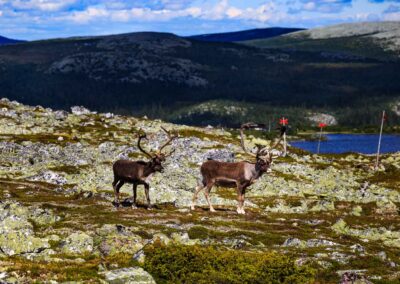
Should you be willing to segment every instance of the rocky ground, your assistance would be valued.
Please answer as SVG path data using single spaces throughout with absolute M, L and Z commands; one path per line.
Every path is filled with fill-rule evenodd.
M 79 107 L 72 108 L 71 113 L 36 107 L 29 107 L 2 98 L 0 107 L 0 283 L 26 283 L 37 282 L 60 283 L 68 281 L 123 283 L 155 283 L 153 277 L 142 268 L 147 258 L 142 249 L 157 240 L 165 244 L 213 246 L 253 252 L 268 252 L 273 251 L 293 257 L 298 265 L 308 265 L 316 269 L 315 281 L 321 283 L 337 283 L 344 279 L 357 278 L 360 283 L 397 283 L 400 279 L 400 220 L 399 216 L 400 194 L 400 153 L 382 156 L 382 166 L 376 171 L 371 170 L 375 157 L 359 154 L 329 155 L 312 155 L 290 147 L 288 156 L 276 159 L 271 172 L 253 185 L 246 195 L 247 214 L 241 217 L 235 213 L 236 197 L 234 189 L 215 188 L 212 193 L 212 200 L 217 210 L 216 214 L 208 211 L 203 196 L 199 200 L 199 207 L 194 211 L 189 210 L 190 201 L 199 176 L 199 165 L 209 157 L 227 161 L 249 159 L 241 150 L 238 137 L 227 131 L 209 128 L 203 129 L 176 125 L 146 119 L 94 113 Z M 131 186 L 123 186 L 123 206 L 115 209 L 112 203 L 112 163 L 119 158 L 144 159 L 136 146 L 137 133 L 140 128 L 149 134 L 148 149 L 155 149 L 167 139 L 160 126 L 179 132 L 180 137 L 170 147 L 176 150 L 166 163 L 164 173 L 155 175 L 151 183 L 150 197 L 155 208 L 148 211 L 144 205 L 136 209 L 130 208 Z M 270 143 L 247 135 L 247 144 L 252 145 Z M 143 190 L 139 188 L 139 204 L 145 204 Z

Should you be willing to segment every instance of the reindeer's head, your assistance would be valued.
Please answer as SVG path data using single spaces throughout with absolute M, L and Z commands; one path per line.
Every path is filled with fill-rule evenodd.
M 173 150 L 167 154 L 162 152 L 163 149 L 168 145 L 176 138 L 179 136 L 175 134 L 171 135 L 170 132 L 165 129 L 165 128 L 161 127 L 164 132 L 166 132 L 166 133 L 168 137 L 168 141 L 161 146 L 156 153 L 152 154 L 149 153 L 142 148 L 140 143 L 142 139 L 144 139 L 148 140 L 146 134 L 144 133 L 139 135 L 138 143 L 138 147 L 140 151 L 150 158 L 150 166 L 153 170 L 155 172 L 163 172 L 164 168 L 162 165 L 163 162 L 165 162 L 166 158 L 171 155 L 176 150 Z
M 264 150 L 264 152 L 261 151 L 264 149 L 259 149 L 256 155 L 256 169 L 261 172 L 264 173 L 268 171 L 272 164 L 272 155 L 268 150 Z
M 244 137 L 243 130 L 258 127 L 264 127 L 264 125 L 262 124 L 246 123 L 241 126 L 241 145 L 245 153 L 246 153 L 256 158 L 256 168 L 258 172 L 264 173 L 268 171 L 272 164 L 273 156 L 268 146 L 264 147 L 260 146 L 262 145 L 257 145 L 257 150 L 256 154 L 247 151 L 247 150 L 244 143 Z

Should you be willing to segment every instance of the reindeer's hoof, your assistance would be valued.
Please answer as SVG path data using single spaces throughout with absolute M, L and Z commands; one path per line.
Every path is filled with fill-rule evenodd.
M 132 204 L 131 207 L 133 209 L 137 209 L 138 207 L 137 208 L 136 204 Z
M 116 209 L 117 208 L 121 205 L 119 204 L 121 203 L 113 201 L 112 203 Z
M 150 204 L 147 208 L 147 210 L 153 210 L 153 206 L 151 205 Z
M 213 208 L 210 208 L 210 212 L 215 212 L 217 211 Z
M 245 215 L 245 211 L 242 209 L 238 209 L 236 210 L 238 214 Z
M 195 206 L 191 206 L 190 209 L 190 210 L 194 211 L 195 210 Z

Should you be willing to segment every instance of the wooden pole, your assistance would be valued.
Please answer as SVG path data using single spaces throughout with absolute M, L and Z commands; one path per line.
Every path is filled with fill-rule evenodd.
M 287 154 L 287 150 L 286 135 L 286 131 L 283 135 L 284 143 L 284 158 Z
M 385 118 L 385 110 L 383 110 L 381 122 L 380 133 L 379 137 L 378 146 L 376 157 L 375 170 L 377 170 L 379 165 L 379 159 L 381 144 L 382 134 L 383 130 L 383 126 Z
M 322 129 L 324 128 L 320 127 L 320 132 L 318 144 L 317 150 L 317 154 L 321 153 L 320 152 L 320 146 L 322 135 Z
M 287 154 L 287 149 L 286 134 L 286 130 L 283 134 L 284 146 L 284 158 Z M 285 117 L 283 117 L 283 121 L 284 121 L 283 125 L 285 128 L 286 124 L 285 121 Z

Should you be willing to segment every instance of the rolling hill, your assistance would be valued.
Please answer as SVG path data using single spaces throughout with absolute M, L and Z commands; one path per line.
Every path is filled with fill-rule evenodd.
M 20 43 L 24 41 L 11 39 L 4 37 L 0 36 L 0 45 L 7 45 L 11 44 Z
M 304 30 L 300 28 L 288 28 L 274 27 L 272 28 L 255 29 L 233 32 L 221 33 L 207 34 L 191 36 L 187 38 L 194 39 L 203 41 L 218 42 L 238 42 L 259 39 L 271 38 L 274 37 L 299 31 Z
M 375 124 L 376 118 L 370 115 L 382 107 L 399 102 L 400 86 L 400 64 L 394 56 L 383 59 L 342 52 L 280 48 L 261 48 L 233 43 L 207 42 L 184 38 L 165 33 L 132 33 L 119 35 L 59 39 L 30 42 L 0 47 L 0 87 L 2 96 L 28 104 L 67 109 L 74 105 L 83 105 L 93 110 L 146 115 L 181 123 L 235 125 L 241 121 L 249 119 L 257 120 L 289 113 L 299 121 L 311 112 L 324 111 L 338 116 L 339 122 L 357 126 Z M 213 108 L 208 108 L 207 102 L 212 102 Z M 238 104 L 242 105 L 247 111 L 242 111 Z M 214 111 L 220 107 L 227 111 Z M 397 116 L 390 123 L 399 121 Z
M 331 52 L 381 59 L 385 60 L 394 58 L 398 59 L 400 55 L 400 22 L 371 22 L 367 23 L 359 23 L 343 24 L 301 31 L 269 39 L 261 39 L 244 42 L 248 45 L 265 48 L 278 48 L 302 50 L 304 51 Z

